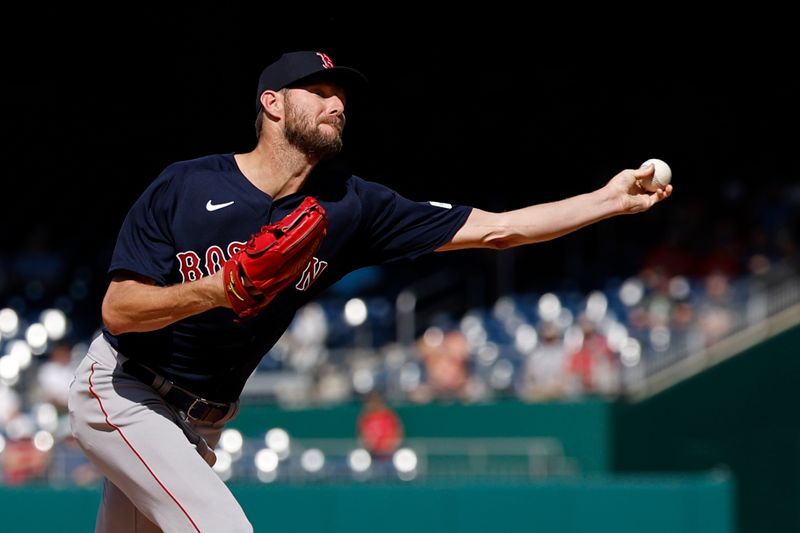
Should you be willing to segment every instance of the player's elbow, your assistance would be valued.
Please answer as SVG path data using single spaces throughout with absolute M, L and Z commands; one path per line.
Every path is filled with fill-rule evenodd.
M 497 250 L 504 250 L 521 244 L 520 240 L 513 235 L 503 231 L 493 231 L 486 235 L 482 240 L 481 247 Z
M 504 250 L 522 244 L 519 233 L 515 228 L 509 213 L 493 213 L 475 209 L 465 225 L 465 235 L 472 243 L 472 247 L 486 248 L 497 250 Z
M 131 331 L 130 324 L 125 315 L 115 302 L 117 300 L 111 294 L 107 293 L 102 303 L 101 310 L 101 315 L 102 321 L 107 331 L 113 335 L 117 335 Z
M 497 250 L 503 250 L 520 244 L 522 243 L 508 236 L 503 236 L 496 234 L 476 236 L 474 238 L 466 239 L 468 238 L 455 239 L 446 245 L 438 249 L 438 251 L 457 250 L 462 249 L 477 248 Z
M 113 335 L 117 335 L 125 332 L 124 323 L 120 314 L 114 308 L 107 297 L 106 297 L 102 303 L 101 314 L 102 321 L 107 331 Z
M 101 317 L 104 325 L 108 332 L 114 335 L 136 331 L 141 331 L 141 321 L 143 317 L 143 308 L 146 308 L 150 300 L 146 285 L 153 285 L 151 281 L 144 279 L 134 279 L 120 275 L 112 280 L 104 296 L 101 307 Z

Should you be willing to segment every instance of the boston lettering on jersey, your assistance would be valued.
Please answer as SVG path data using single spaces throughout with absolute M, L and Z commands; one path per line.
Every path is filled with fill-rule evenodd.
M 211 275 L 220 270 L 225 262 L 234 254 L 238 252 L 246 243 L 235 241 L 226 246 L 227 254 L 223 251 L 222 247 L 215 245 L 207 248 L 202 261 L 200 254 L 192 250 L 177 253 L 176 256 L 179 264 L 178 268 L 181 275 L 181 282 L 195 281 L 207 275 Z M 296 290 L 305 291 L 316 281 L 322 272 L 328 265 L 327 261 L 323 261 L 316 257 L 312 257 L 307 264 L 295 285 Z

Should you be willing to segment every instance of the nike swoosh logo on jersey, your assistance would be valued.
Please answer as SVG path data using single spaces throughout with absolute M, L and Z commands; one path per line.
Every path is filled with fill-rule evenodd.
M 211 200 L 209 200 L 206 205 L 206 207 L 207 211 L 212 212 L 229 206 L 233 204 L 234 204 L 234 200 L 226 203 L 217 204 L 213 204 Z

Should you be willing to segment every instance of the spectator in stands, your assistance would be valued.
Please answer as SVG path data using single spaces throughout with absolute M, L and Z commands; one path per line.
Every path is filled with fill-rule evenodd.
M 351 398 L 353 392 L 352 383 L 350 377 L 346 371 L 341 365 L 337 365 L 330 362 L 324 362 L 320 366 L 316 373 L 315 379 L 314 396 L 314 400 L 324 405 L 342 403 Z
M 53 450 L 53 460 L 51 464 L 51 478 L 60 479 L 60 478 L 79 486 L 92 486 L 100 483 L 102 479 L 102 474 L 86 456 L 75 439 L 68 426 L 61 428 L 60 434 L 57 434 L 57 441 Z
M 544 401 L 569 397 L 576 392 L 567 372 L 567 356 L 561 333 L 557 325 L 551 321 L 542 321 L 538 326 L 539 340 L 535 348 L 525 356 L 518 394 L 525 401 Z
M 704 298 L 698 308 L 698 323 L 706 346 L 713 344 L 732 332 L 736 324 L 736 303 L 732 294 L 728 275 L 722 271 L 716 271 L 708 275 L 705 279 L 705 291 Z
M 470 377 L 468 363 L 470 356 L 469 344 L 464 334 L 458 330 L 451 330 L 444 333 L 439 327 L 432 327 L 417 342 L 417 348 L 424 365 L 425 373 L 425 380 L 413 394 L 417 401 L 424 399 L 429 401 L 434 399 L 445 400 L 459 400 L 467 398 Z
M 54 344 L 50 352 L 49 359 L 40 366 L 37 371 L 37 382 L 38 390 L 42 400 L 53 404 L 61 415 L 67 412 L 67 401 L 69 385 L 74 375 L 75 366 L 72 361 L 72 344 L 66 341 L 60 341 Z
M 606 336 L 597 329 L 597 324 L 583 312 L 578 321 L 583 333 L 583 340 L 581 346 L 575 351 L 569 355 L 568 366 L 569 372 L 578 379 L 583 392 L 589 394 L 610 395 L 619 392 L 619 363 L 614 352 L 609 347 Z
M 688 296 L 683 298 L 677 298 L 671 314 L 670 327 L 670 343 L 675 349 L 685 353 L 690 353 L 701 347 L 697 341 L 696 325 L 697 321 L 697 311 L 694 303 L 691 298 Z
M 374 390 L 365 396 L 363 406 L 357 420 L 357 436 L 362 445 L 374 457 L 381 460 L 388 459 L 400 445 L 404 438 L 404 427 L 400 418 L 396 411 L 386 403 L 381 393 Z
M 50 452 L 38 448 L 33 441 L 36 431 L 36 426 L 32 418 L 28 414 L 20 413 L 7 422 L 6 431 L 8 439 L 4 450 L 0 457 L 2 464 L 3 479 L 6 485 L 21 485 L 33 481 L 45 479 L 50 461 Z
M 3 430 L 8 422 L 19 414 L 21 406 L 21 399 L 16 390 L 0 380 L 0 430 Z

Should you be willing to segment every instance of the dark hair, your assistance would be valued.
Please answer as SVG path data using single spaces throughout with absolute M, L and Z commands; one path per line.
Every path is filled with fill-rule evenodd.
M 263 125 L 264 116 L 264 112 L 262 108 L 257 114 L 256 120 L 255 123 L 255 128 L 256 138 L 259 139 Z

